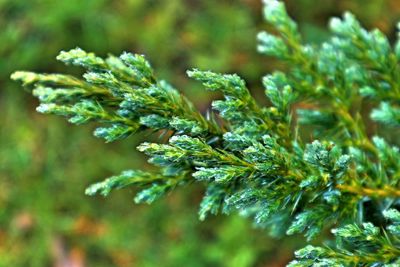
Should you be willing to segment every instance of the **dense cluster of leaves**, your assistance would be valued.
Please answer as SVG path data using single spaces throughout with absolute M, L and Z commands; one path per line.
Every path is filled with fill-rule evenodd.
M 268 74 L 262 79 L 266 95 L 272 105 L 266 107 L 260 106 L 251 95 L 244 80 L 234 74 L 222 74 L 194 69 L 187 72 L 188 76 L 202 83 L 206 89 L 221 92 L 225 99 L 212 102 L 213 111 L 204 116 L 176 89 L 166 82 L 157 78 L 144 56 L 125 53 L 118 57 L 110 55 L 105 59 L 77 48 L 67 52 L 61 52 L 58 59 L 65 63 L 83 67 L 86 71 L 82 79 L 60 74 L 39 74 L 28 72 L 15 72 L 12 78 L 31 88 L 40 101 L 39 112 L 66 116 L 71 123 L 80 124 L 92 121 L 102 124 L 94 132 L 95 136 L 103 138 L 108 142 L 119 140 L 139 131 L 150 131 L 168 138 L 168 143 L 143 143 L 137 149 L 150 157 L 149 162 L 160 167 L 157 173 L 130 170 L 89 187 L 85 193 L 108 195 L 111 190 L 133 185 L 143 187 L 134 201 L 151 203 L 176 187 L 197 181 L 204 183 L 207 189 L 200 206 L 199 216 L 203 220 L 208 214 L 227 213 L 237 210 L 243 215 L 253 217 L 256 225 L 270 229 L 273 235 L 304 233 L 309 241 L 325 228 L 336 226 L 337 246 L 329 249 L 308 246 L 296 253 L 298 260 L 291 262 L 291 266 L 395 266 L 400 257 L 397 228 L 400 223 L 398 208 L 400 169 L 400 150 L 382 137 L 370 137 L 366 130 L 364 112 L 370 112 L 373 121 L 394 129 L 400 125 L 400 78 L 399 74 L 400 42 L 392 48 L 384 35 L 378 30 L 368 31 L 362 28 L 353 15 L 346 13 L 342 19 L 331 19 L 332 38 L 319 46 L 304 45 L 295 23 L 287 14 L 283 3 L 275 0 L 266 0 L 265 5 L 265 17 L 279 35 L 262 32 L 258 35 L 260 53 L 278 58 L 287 63 L 287 71 Z M 387 223 L 385 217 L 394 223 L 383 230 Z M 307 136 L 308 128 L 312 128 L 312 137 Z

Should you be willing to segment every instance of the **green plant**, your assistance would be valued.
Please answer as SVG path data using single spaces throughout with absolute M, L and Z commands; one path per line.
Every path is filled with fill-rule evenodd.
M 240 0 L 218 2 L 207 0 L 196 3 L 192 1 L 174 0 L 167 1 L 129 0 L 116 1 L 93 0 L 86 1 L 72 0 L 61 1 L 43 0 L 0 0 L 1 26 L 0 41 L 0 106 L 3 114 L 0 130 L 0 266 L 23 266 L 40 267 L 60 264 L 60 255 L 55 255 L 54 247 L 58 244 L 62 245 L 65 257 L 72 260 L 71 251 L 80 255 L 74 261 L 82 261 L 89 266 L 157 266 L 160 261 L 165 266 L 181 266 L 184 258 L 186 264 L 192 266 L 228 266 L 248 256 L 239 266 L 249 266 L 258 261 L 265 259 L 274 248 L 268 236 L 258 236 L 246 242 L 240 242 L 241 235 L 237 234 L 237 240 L 243 246 L 228 246 L 220 234 L 221 225 L 244 232 L 253 231 L 243 218 L 221 216 L 202 224 L 197 223 L 194 203 L 201 195 L 201 189 L 195 185 L 177 191 L 167 199 L 154 204 L 151 210 L 142 205 L 132 206 L 125 203 L 133 191 L 127 190 L 103 201 L 83 195 L 84 188 L 96 178 L 143 165 L 145 158 L 132 149 L 141 137 L 134 137 L 108 145 L 90 135 L 87 127 L 71 127 L 66 122 L 55 117 L 49 119 L 32 112 L 32 106 L 37 104 L 37 100 L 26 95 L 26 91 L 18 89 L 19 85 L 8 78 L 13 70 L 24 68 L 48 73 L 68 71 L 68 67 L 53 60 L 58 51 L 76 45 L 100 54 L 130 49 L 151 55 L 158 55 L 152 61 L 153 66 L 163 71 L 158 74 L 175 82 L 184 81 L 184 65 L 207 66 L 212 58 L 213 68 L 221 70 L 241 54 L 241 63 L 246 65 L 246 77 L 257 77 L 262 64 L 257 64 L 253 45 L 244 36 L 253 37 L 256 31 L 253 25 L 252 12 L 258 13 Z M 213 257 L 210 249 L 197 253 L 210 242 L 219 247 L 219 258 Z M 80 231 L 79 224 L 92 223 L 89 232 Z M 200 102 L 209 97 L 207 93 L 196 94 L 196 101 Z M 185 92 L 189 97 L 195 92 L 194 88 Z M 241 228 L 234 224 L 235 220 L 243 222 Z M 161 42 L 169 43 L 161 48 L 157 45 Z M 168 223 L 172 220 L 180 220 L 179 224 Z M 123 220 L 118 219 L 121 214 L 126 215 Z M 96 154 L 91 153 L 95 146 Z
M 303 44 L 295 22 L 287 15 L 284 5 L 277 0 L 265 0 L 265 17 L 279 35 L 262 32 L 258 35 L 260 53 L 279 58 L 288 64 L 285 72 L 278 71 L 263 77 L 263 85 L 271 106 L 261 107 L 250 94 L 243 79 L 234 74 L 221 74 L 195 69 L 187 72 L 188 76 L 202 83 L 206 89 L 223 93 L 224 100 L 213 101 L 212 108 L 218 112 L 208 111 L 205 117 L 193 104 L 168 83 L 156 77 L 149 63 L 143 56 L 124 53 L 119 57 L 111 56 L 103 59 L 78 48 L 60 54 L 57 58 L 65 63 L 85 68 L 84 80 L 61 74 L 39 74 L 28 72 L 15 72 L 12 78 L 33 89 L 33 93 L 41 102 L 37 110 L 42 113 L 66 116 L 70 122 L 77 124 L 93 121 L 102 124 L 93 133 L 109 142 L 118 140 L 140 131 L 149 131 L 163 139 L 168 139 L 168 143 L 143 143 L 137 149 L 150 157 L 149 162 L 161 168 L 156 172 L 129 170 L 88 187 L 86 194 L 93 195 L 97 193 L 107 196 L 112 190 L 134 185 L 143 189 L 135 196 L 135 202 L 150 203 L 177 187 L 200 181 L 206 186 L 206 193 L 200 205 L 199 217 L 203 220 L 208 214 L 227 213 L 238 210 L 240 214 L 254 218 L 256 225 L 268 228 L 273 235 L 304 233 L 309 241 L 314 238 L 323 230 L 335 227 L 332 232 L 336 237 L 336 245 L 330 244 L 325 248 L 309 245 L 296 252 L 297 260 L 292 261 L 288 266 L 398 266 L 400 262 L 400 214 L 398 208 L 400 169 L 400 152 L 394 145 L 396 139 L 387 134 L 384 138 L 376 136 L 384 133 L 373 128 L 368 132 L 365 125 L 370 125 L 368 114 L 372 120 L 395 132 L 400 125 L 400 101 L 399 75 L 400 41 L 392 48 L 385 36 L 379 30 L 365 31 L 351 13 L 345 13 L 343 19 L 333 18 L 330 24 L 334 36 L 319 46 Z

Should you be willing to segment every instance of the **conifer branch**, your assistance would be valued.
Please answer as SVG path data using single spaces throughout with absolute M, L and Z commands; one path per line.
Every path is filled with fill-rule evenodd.
M 176 89 L 166 82 L 157 78 L 150 64 L 144 56 L 124 53 L 117 57 L 111 55 L 104 59 L 78 48 L 60 54 L 57 58 L 65 63 L 82 67 L 86 70 L 83 79 L 61 74 L 39 74 L 28 72 L 14 72 L 12 79 L 20 81 L 40 100 L 39 112 L 64 116 L 72 123 L 79 124 L 93 122 L 101 125 L 93 133 L 109 142 L 124 138 L 140 131 L 150 131 L 160 135 L 167 134 L 169 143 L 157 143 L 143 142 L 137 149 L 149 156 L 149 162 L 159 167 L 157 172 L 130 170 L 109 178 L 88 188 L 86 193 L 108 195 L 112 190 L 133 186 L 141 188 L 134 201 L 150 203 L 179 186 L 200 181 L 207 189 L 200 206 L 199 216 L 202 221 L 209 214 L 228 213 L 236 211 L 245 216 L 253 217 L 256 224 L 269 229 L 273 235 L 304 233 L 308 240 L 313 239 L 325 228 L 335 227 L 336 245 L 329 248 L 307 246 L 296 253 L 297 259 L 288 266 L 396 266 L 400 264 L 398 200 L 400 196 L 400 153 L 393 141 L 367 134 L 363 108 L 365 101 L 376 107 L 369 111 L 372 120 L 386 127 L 397 128 L 400 124 L 400 77 L 399 72 L 400 46 L 399 42 L 393 47 L 379 30 L 368 31 L 362 28 L 353 15 L 345 12 L 343 19 L 333 18 L 330 25 L 333 37 L 319 46 L 304 44 L 296 24 L 287 13 L 282 2 L 275 0 L 265 0 L 264 18 L 276 29 L 277 35 L 261 32 L 258 36 L 260 53 L 288 62 L 285 72 L 276 71 L 263 77 L 265 93 L 271 104 L 263 107 L 252 97 L 244 80 L 235 74 L 222 74 L 194 69 L 187 72 L 188 76 L 202 83 L 207 90 L 222 92 L 223 99 L 212 102 L 213 113 L 206 117 Z

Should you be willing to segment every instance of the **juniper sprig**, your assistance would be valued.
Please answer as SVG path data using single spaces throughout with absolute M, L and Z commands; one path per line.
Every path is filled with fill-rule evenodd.
M 168 143 L 142 143 L 137 149 L 149 156 L 149 162 L 159 167 L 158 173 L 130 170 L 89 187 L 85 193 L 108 195 L 112 190 L 134 185 L 142 189 L 135 198 L 135 202 L 151 202 L 177 187 L 194 182 L 201 182 L 207 188 L 199 212 L 200 219 L 205 219 L 208 214 L 227 213 L 237 210 L 240 214 L 254 218 L 255 224 L 269 229 L 273 235 L 304 233 L 309 241 L 325 229 L 335 228 L 332 232 L 336 237 L 336 246 L 322 247 L 307 246 L 296 252 L 296 259 L 288 266 L 398 266 L 400 262 L 400 217 L 399 212 L 400 152 L 391 138 L 384 138 L 366 129 L 371 122 L 364 116 L 368 111 L 373 122 L 397 131 L 400 124 L 400 40 L 392 47 L 385 35 L 378 30 L 366 31 L 351 13 L 345 13 L 342 19 L 334 18 L 330 24 L 332 37 L 320 45 L 304 44 L 295 22 L 289 17 L 282 2 L 274 0 L 265 0 L 264 18 L 274 27 L 277 35 L 261 31 L 258 49 L 262 54 L 278 58 L 287 64 L 283 71 L 277 71 L 264 76 L 263 83 L 270 106 L 260 106 L 251 95 L 244 80 L 235 74 L 222 74 L 194 69 L 187 72 L 188 76 L 202 83 L 207 90 L 222 92 L 224 99 L 212 102 L 213 111 L 204 116 L 180 92 L 165 81 L 158 79 L 148 61 L 141 55 L 125 53 L 118 57 L 110 55 L 105 59 L 77 48 L 67 52 L 61 52 L 57 59 L 67 64 L 83 67 L 86 71 L 82 79 L 60 74 L 39 74 L 28 72 L 14 72 L 12 79 L 21 81 L 41 101 L 38 112 L 66 116 L 71 123 L 80 124 L 92 121 L 100 125 L 93 133 L 111 143 L 140 131 L 150 131 L 169 137 Z

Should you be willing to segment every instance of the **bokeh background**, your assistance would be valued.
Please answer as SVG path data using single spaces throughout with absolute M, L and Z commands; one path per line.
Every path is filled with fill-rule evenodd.
M 272 69 L 281 65 L 256 53 L 256 33 L 268 27 L 263 23 L 260 0 L 113 0 L 0 0 L 0 266 L 26 267 L 153 266 L 283 266 L 292 258 L 293 250 L 300 247 L 304 241 L 303 237 L 272 239 L 262 229 L 253 229 L 250 221 L 236 215 L 212 217 L 201 223 L 197 218 L 197 207 L 204 189 L 199 185 L 178 190 L 151 206 L 133 204 L 134 189 L 115 192 L 107 199 L 86 197 L 83 192 L 86 186 L 125 169 L 146 167 L 144 156 L 135 152 L 135 148 L 146 136 L 139 136 L 108 145 L 93 137 L 91 126 L 75 127 L 61 119 L 35 113 L 36 100 L 18 85 L 9 80 L 10 73 L 16 70 L 31 70 L 43 72 L 65 72 L 78 75 L 81 70 L 65 66 L 54 60 L 59 51 L 78 46 L 103 56 L 109 53 L 117 54 L 128 51 L 146 54 L 159 76 L 168 80 L 190 97 L 200 109 L 206 111 L 213 95 L 207 94 L 199 85 L 185 78 L 185 70 L 192 67 L 223 72 L 235 72 L 244 77 L 257 97 L 262 97 L 260 78 Z M 298 22 L 307 42 L 319 43 L 328 37 L 326 26 L 330 16 L 339 16 L 345 10 L 351 10 L 368 28 L 377 27 L 394 39 L 396 19 L 400 19 L 400 2 L 396 0 L 323 0 L 287 0 L 288 11 Z

